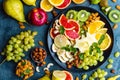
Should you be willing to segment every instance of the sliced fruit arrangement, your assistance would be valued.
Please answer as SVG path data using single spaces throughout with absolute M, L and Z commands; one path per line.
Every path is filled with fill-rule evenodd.
M 104 27 L 105 25 L 105 24 L 101 19 L 100 21 L 100 17 L 98 13 L 91 13 L 85 10 L 75 11 L 77 10 L 70 10 L 65 13 L 67 14 L 61 14 L 61 16 L 54 22 L 53 26 L 50 31 L 50 35 L 53 40 L 53 42 L 52 49 L 55 54 L 56 52 L 56 54 L 58 58 L 62 63 L 66 63 L 66 64 L 68 68 L 72 68 L 72 66 L 74 66 L 78 68 L 83 68 L 84 70 L 88 70 L 89 68 L 89 66 L 95 66 L 99 63 L 97 62 L 101 62 L 104 60 L 103 51 L 107 49 L 108 49 L 111 44 L 111 39 L 108 33 L 107 32 L 108 29 Z M 95 58 L 93 57 L 98 56 Z M 93 58 L 93 60 L 90 59 Z M 86 29 L 85 27 L 86 25 Z
M 55 70 L 54 72 L 53 70 L 52 79 L 53 80 L 73 80 L 73 77 L 71 73 L 67 71 L 65 71 Z

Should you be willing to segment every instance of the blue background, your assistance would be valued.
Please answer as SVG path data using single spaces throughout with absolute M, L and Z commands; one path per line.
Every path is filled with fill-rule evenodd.
M 35 41 L 36 47 L 38 46 L 40 47 L 38 43 L 38 41 L 42 40 L 44 44 L 43 49 L 44 47 L 47 51 L 48 55 L 46 60 L 47 64 L 45 66 L 41 67 L 40 66 L 40 70 L 41 72 L 39 73 L 35 72 L 34 76 L 33 76 L 28 80 L 36 80 L 42 76 L 44 75 L 44 73 L 43 69 L 48 63 L 54 63 L 54 66 L 50 68 L 51 71 L 59 69 L 59 70 L 63 70 L 64 69 L 60 67 L 52 58 L 48 50 L 47 43 L 47 38 L 48 30 L 50 26 L 48 25 L 44 25 L 40 27 L 36 27 L 32 25 L 25 24 L 26 28 L 24 30 L 20 29 L 17 21 L 6 15 L 4 11 L 3 10 L 2 4 L 3 0 L 0 0 L 0 52 L 2 52 L 2 51 L 6 45 L 11 36 L 15 36 L 15 35 L 20 33 L 22 31 L 29 30 L 29 29 L 33 31 L 37 31 L 38 33 L 39 34 L 35 37 Z M 112 76 L 116 74 L 120 74 L 120 57 L 115 59 L 114 54 L 116 51 L 120 51 L 120 24 L 119 22 L 119 27 L 115 30 L 113 30 L 114 36 L 114 44 L 113 49 L 111 53 L 110 58 L 114 59 L 113 68 L 115 70 L 115 74 L 111 73 L 110 74 L 110 69 L 107 69 L 105 68 L 108 63 L 107 60 L 100 68 L 105 70 L 109 73 L 106 77 L 106 78 Z M 15 74 L 15 69 L 17 65 L 17 63 L 15 63 L 12 61 L 8 62 L 3 63 L 5 64 L 0 65 L 0 80 L 22 80 L 22 79 L 17 77 Z M 88 6 L 100 11 L 100 7 L 97 5 L 91 5 L 88 0 L 85 0 L 87 1 L 83 4 L 79 4 L 83 6 Z M 27 16 L 28 12 L 33 8 L 35 7 L 33 6 L 28 6 L 23 3 L 24 5 L 24 12 L 27 18 Z M 115 3 L 114 3 L 110 0 L 109 1 L 109 5 L 112 6 L 112 9 L 115 9 L 115 7 L 118 3 L 120 6 L 120 0 L 116 0 L 118 1 Z M 34 62 L 31 60 L 30 56 L 30 52 L 31 50 L 27 51 L 29 52 L 25 52 L 26 57 L 23 59 L 28 59 L 32 62 L 34 66 L 36 66 Z M 75 73 L 70 72 L 73 74 L 74 78 L 78 75 L 81 80 L 81 75 L 85 73 L 78 73 L 77 71 L 77 73 L 73 72 Z M 47 13 L 49 17 L 48 18 L 49 21 L 52 21 L 54 17 L 53 16 L 50 11 L 49 13 Z M 36 3 L 36 7 L 38 7 L 41 5 L 39 4 L 41 0 L 35 0 L 37 1 Z M 0 56 L 0 62 L 5 58 L 2 56 Z M 87 74 L 90 76 L 93 71 L 91 71 L 86 73 Z M 77 5 L 73 3 L 68 7 L 76 6 Z M 58 13 L 62 11 L 63 10 L 57 10 Z M 111 26 L 112 28 L 113 24 L 111 21 Z M 118 79 L 119 80 L 120 80 L 120 78 Z

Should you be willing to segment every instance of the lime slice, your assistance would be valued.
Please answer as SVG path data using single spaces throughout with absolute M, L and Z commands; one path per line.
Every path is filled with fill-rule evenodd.
M 65 80 L 66 78 L 66 74 L 62 71 L 57 70 L 55 71 L 54 71 L 52 76 L 52 80 Z
M 61 34 L 59 35 L 57 35 L 54 40 L 55 45 L 59 48 L 65 47 L 66 46 L 70 44 L 69 40 L 63 35 Z

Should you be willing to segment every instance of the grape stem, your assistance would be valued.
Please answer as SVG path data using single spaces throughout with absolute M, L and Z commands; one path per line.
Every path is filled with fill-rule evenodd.
M 6 61 L 6 57 L 0 64 L 1 65 Z

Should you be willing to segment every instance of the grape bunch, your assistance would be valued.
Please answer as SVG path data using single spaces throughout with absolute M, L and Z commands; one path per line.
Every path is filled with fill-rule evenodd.
M 25 56 L 24 51 L 28 51 L 31 47 L 35 46 L 34 42 L 34 38 L 37 34 L 37 32 L 35 31 L 33 32 L 30 30 L 22 32 L 21 33 L 13 37 L 11 37 L 11 38 L 6 46 L 6 47 L 2 53 L 1 54 L 1 55 L 5 55 L 6 56 L 6 60 L 9 61 L 14 60 L 12 61 L 17 62 L 23 58 L 21 57 L 24 57 Z

